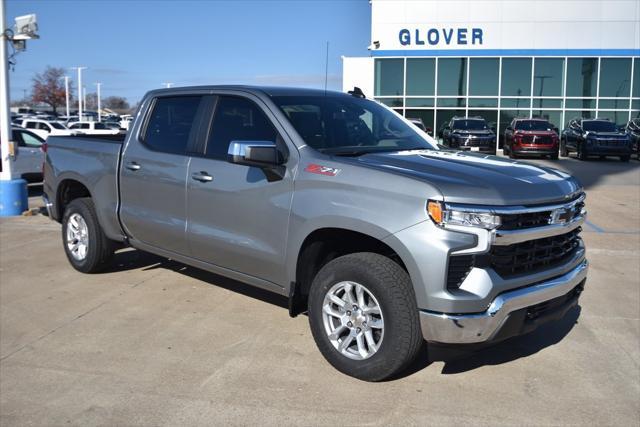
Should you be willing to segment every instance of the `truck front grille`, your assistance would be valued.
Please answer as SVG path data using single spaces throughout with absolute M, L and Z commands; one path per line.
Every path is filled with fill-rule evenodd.
M 528 144 L 538 144 L 545 145 L 552 144 L 553 140 L 550 136 L 525 135 L 523 136 L 522 137 L 522 142 Z
M 470 272 L 474 265 L 475 261 L 475 257 L 472 255 L 459 255 L 455 256 L 451 256 L 449 259 L 447 278 L 447 288 L 450 290 L 458 289 Z
M 501 215 L 501 224 L 499 228 L 501 230 L 515 230 L 524 229 L 549 225 L 549 221 L 553 212 L 552 209 L 548 211 L 534 212 L 506 215 Z M 572 220 L 577 215 L 581 213 L 585 206 L 584 201 L 575 204 L 572 210 L 572 217 L 567 220 Z
M 532 273 L 562 264 L 572 257 L 579 248 L 581 240 L 579 234 L 582 228 L 578 228 L 565 234 L 504 246 L 493 246 L 488 255 L 488 262 L 490 267 L 504 278 L 526 273 Z

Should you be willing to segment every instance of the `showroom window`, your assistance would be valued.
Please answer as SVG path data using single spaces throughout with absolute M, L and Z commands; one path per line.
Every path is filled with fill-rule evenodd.
M 499 60 L 496 58 L 473 58 L 470 60 L 469 83 L 469 96 L 498 96 L 499 72 Z
M 535 61 L 534 84 L 533 97 L 559 97 L 563 96 L 564 58 L 536 58 Z
M 599 97 L 629 97 L 631 85 L 631 58 L 602 58 L 601 63 L 599 93 Z
M 596 97 L 596 92 L 598 69 L 598 58 L 569 58 L 567 64 L 566 97 Z
M 402 96 L 403 94 L 404 59 L 377 59 L 375 62 L 375 96 Z
M 466 96 L 466 84 L 467 62 L 467 58 L 440 58 L 438 61 L 438 81 L 437 92 L 438 96 Z
M 530 96 L 531 90 L 531 76 L 532 58 L 504 58 L 502 61 L 502 77 L 501 96 Z
M 407 66 L 406 77 L 406 96 L 433 96 L 435 88 L 435 59 L 430 58 L 428 59 L 407 59 L 406 68 Z

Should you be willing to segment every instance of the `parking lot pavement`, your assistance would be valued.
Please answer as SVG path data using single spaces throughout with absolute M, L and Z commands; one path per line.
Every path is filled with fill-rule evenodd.
M 213 424 L 310 425 L 412 425 L 443 424 L 522 425 L 577 424 L 638 426 L 640 418 L 640 162 L 580 161 L 546 162 L 576 174 L 587 185 L 589 220 L 583 233 L 592 267 L 579 307 L 561 321 L 530 334 L 483 350 L 431 347 L 402 379 L 376 384 L 362 382 L 342 375 L 325 362 L 314 345 L 305 316 L 289 319 L 283 298 L 161 258 L 129 249 L 118 253 L 112 271 L 88 276 L 76 272 L 68 265 L 60 243 L 60 226 L 41 215 L 0 220 L 0 425 L 209 425 Z M 39 202 L 34 188 L 31 201 L 35 207 Z

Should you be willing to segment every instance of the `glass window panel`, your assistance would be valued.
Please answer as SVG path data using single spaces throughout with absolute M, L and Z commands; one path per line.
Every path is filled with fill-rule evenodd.
M 375 98 L 375 100 L 390 107 L 402 107 L 403 103 L 402 98 Z
M 631 58 L 602 58 L 601 61 L 599 96 L 604 97 L 630 97 L 631 69 Z
M 596 105 L 596 100 L 594 99 L 567 99 L 566 102 L 566 108 L 579 109 L 595 109 Z
M 620 126 L 626 125 L 629 115 L 628 109 L 623 111 L 598 111 L 598 118 L 607 118 L 613 122 Z
M 539 108 L 537 109 L 546 108 L 562 108 L 562 100 L 560 99 L 534 99 L 533 102 L 533 108 Z
M 635 109 L 640 109 L 640 100 L 633 100 L 632 103 L 632 109 L 637 110 Z
M 469 80 L 469 95 L 484 96 L 498 96 L 499 63 L 498 58 L 472 58 L 470 63 Z
M 406 84 L 406 94 L 411 96 L 424 95 L 434 95 L 435 83 L 435 59 L 407 59 Z
M 404 59 L 375 59 L 375 96 L 386 96 L 403 95 L 404 64 Z
M 640 98 L 640 58 L 635 58 L 634 61 L 633 83 L 633 97 L 637 97 Z
M 442 131 L 444 126 L 448 124 L 452 117 L 456 116 L 461 117 L 465 117 L 465 110 L 436 110 L 436 119 L 437 139 L 440 140 L 442 139 Z
M 468 103 L 469 107 L 497 107 L 498 105 L 498 99 L 496 98 L 469 98 Z
M 406 98 L 405 102 L 407 107 L 433 107 L 434 105 L 434 98 Z
M 640 111 L 632 111 L 632 115 L 631 113 L 632 118 L 640 118 Z M 640 106 L 639 107 L 640 109 Z
M 463 98 L 438 98 L 437 102 L 437 106 L 442 107 L 464 107 L 465 105 L 465 99 Z
M 425 126 L 429 135 L 433 135 L 434 117 L 434 110 L 417 110 L 407 109 L 405 115 L 408 118 L 420 118 Z
M 558 129 L 559 131 L 562 126 L 562 122 L 561 119 L 562 113 L 561 111 L 539 110 L 534 109 L 531 117 L 542 118 L 548 121 L 553 127 Z
M 186 154 L 188 144 L 191 131 L 194 124 L 197 113 L 203 98 L 202 96 L 173 96 L 169 97 L 158 97 L 153 105 L 153 109 L 148 119 L 143 139 L 144 143 L 153 150 L 173 154 Z M 88 123 L 82 123 L 81 125 L 88 125 Z
M 529 96 L 531 91 L 531 58 L 504 58 L 502 61 L 502 78 L 501 95 L 506 96 Z
M 534 65 L 535 69 L 534 76 L 534 85 L 533 96 L 562 96 L 564 67 L 564 59 L 560 58 L 536 58 Z
M 474 117 L 478 116 L 484 118 L 490 128 L 495 131 L 496 126 L 497 122 L 498 112 L 497 110 L 469 110 L 468 115 L 470 117 Z
M 606 100 L 600 99 L 599 101 L 598 108 L 601 109 L 627 109 L 629 105 L 629 100 L 628 98 L 626 99 L 622 99 Z
M 591 118 L 595 117 L 595 111 L 579 110 L 567 110 L 565 113 L 565 122 L 567 122 L 575 118 Z
M 595 58 L 569 58 L 567 65 L 566 96 L 573 97 L 596 97 L 596 89 L 598 69 L 598 60 Z
M 466 58 L 440 58 L 438 61 L 438 96 L 466 96 Z
M 530 104 L 530 99 L 516 98 L 506 98 L 508 99 L 503 98 L 502 100 L 501 98 L 501 107 L 505 108 L 513 108 L 517 109 L 524 108 L 529 108 Z

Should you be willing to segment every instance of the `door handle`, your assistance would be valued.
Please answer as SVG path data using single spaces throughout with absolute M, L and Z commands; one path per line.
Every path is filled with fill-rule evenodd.
M 132 161 L 132 162 L 127 163 L 126 168 L 132 171 L 136 171 L 140 169 L 142 167 L 136 162 Z
M 192 175 L 192 179 L 202 182 L 209 182 L 213 181 L 213 177 L 210 175 L 205 171 L 199 171 L 201 172 L 193 173 Z

